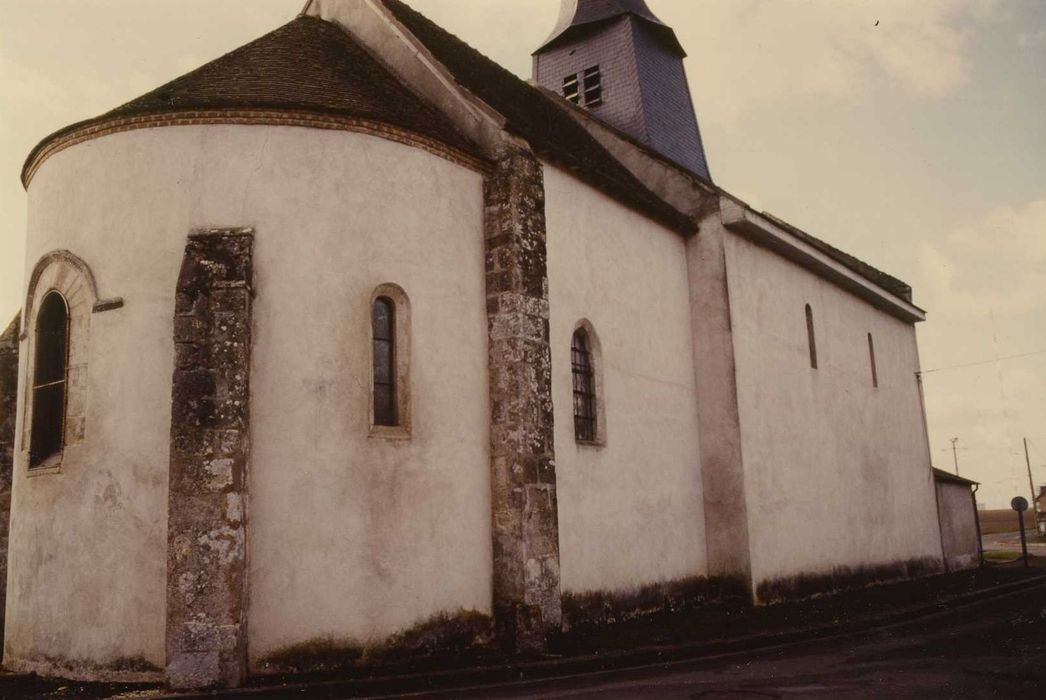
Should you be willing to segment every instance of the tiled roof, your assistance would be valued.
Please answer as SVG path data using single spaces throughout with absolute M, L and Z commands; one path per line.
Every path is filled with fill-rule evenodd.
M 526 140 L 538 155 L 558 164 L 618 201 L 626 204 L 679 231 L 694 231 L 696 226 L 692 220 L 666 203 L 645 186 L 601 146 L 587 131 L 538 88 L 525 82 L 399 0 L 382 0 L 394 17 L 406 27 L 451 74 L 458 83 L 489 105 L 507 120 L 506 128 Z
M 142 115 L 227 109 L 287 110 L 366 119 L 406 129 L 474 155 L 476 149 L 441 113 L 417 97 L 337 26 L 317 18 L 303 16 L 250 43 L 99 117 L 72 125 L 48 137 L 30 155 L 29 162 L 49 142 L 71 131 L 106 121 Z
M 798 238 L 849 269 L 897 297 L 908 302 L 912 302 L 912 287 L 901 280 L 881 271 L 857 258 L 766 212 L 762 212 L 762 216 L 766 217 Z

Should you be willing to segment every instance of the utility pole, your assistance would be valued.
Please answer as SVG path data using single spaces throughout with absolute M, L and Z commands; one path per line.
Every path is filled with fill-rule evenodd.
M 957 448 L 956 446 L 959 439 L 958 437 L 954 437 L 950 440 L 952 445 L 953 457 L 954 465 L 956 476 L 959 476 L 959 469 L 957 459 Z
M 1038 528 L 1038 517 L 1040 510 L 1038 501 L 1036 495 L 1034 481 L 1030 464 L 1030 460 L 1028 448 L 1028 441 L 1026 437 L 1023 440 L 1026 461 L 1028 478 L 1031 495 L 1031 503 L 1034 504 L 1037 519 L 1036 525 Z

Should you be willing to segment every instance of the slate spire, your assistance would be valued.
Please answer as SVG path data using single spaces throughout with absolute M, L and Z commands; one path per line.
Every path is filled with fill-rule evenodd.
M 605 122 L 702 177 L 711 179 L 683 63 L 686 55 L 673 30 L 658 18 L 643 0 L 563 0 L 559 20 L 551 35 L 533 55 L 533 77 L 536 82 L 588 110 Z

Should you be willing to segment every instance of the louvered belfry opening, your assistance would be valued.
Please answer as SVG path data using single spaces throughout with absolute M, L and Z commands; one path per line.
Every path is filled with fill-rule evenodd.
M 395 307 L 393 302 L 385 297 L 380 297 L 374 301 L 372 311 L 373 341 L 373 421 L 375 425 L 386 426 L 395 426 L 399 424 L 396 398 L 395 333 Z
M 578 329 L 573 336 L 571 350 L 575 436 L 576 440 L 583 442 L 594 442 L 596 437 L 596 402 L 594 373 L 588 335 L 583 329 Z
M 57 292 L 52 291 L 45 296 L 37 317 L 35 357 L 33 383 L 33 403 L 30 448 L 30 468 L 38 467 L 48 459 L 61 451 L 63 444 L 63 430 L 66 396 L 69 315 L 65 299 Z

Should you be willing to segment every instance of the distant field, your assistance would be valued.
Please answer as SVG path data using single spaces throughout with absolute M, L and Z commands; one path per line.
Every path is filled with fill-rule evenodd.
M 985 510 L 979 511 L 982 534 L 991 534 L 1019 531 L 1018 515 L 1015 511 L 1007 509 L 1005 510 Z M 1034 530 L 1036 526 L 1035 521 L 1035 514 L 1032 510 L 1025 513 L 1025 527 L 1029 530 Z

